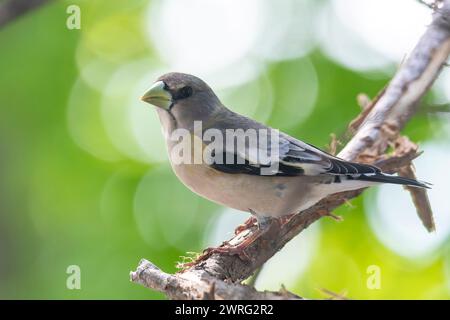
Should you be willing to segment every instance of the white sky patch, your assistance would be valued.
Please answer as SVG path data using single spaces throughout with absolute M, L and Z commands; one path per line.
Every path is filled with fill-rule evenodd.
M 431 21 L 431 10 L 417 1 L 405 0 L 337 0 L 332 1 L 333 10 L 342 23 L 365 40 L 370 47 L 382 53 L 389 59 L 397 63 L 401 61 L 405 55 L 409 53 L 413 49 L 419 38 L 425 31 L 427 26 Z
M 324 6 L 321 19 L 319 19 L 320 41 L 324 51 L 330 58 L 347 67 L 359 71 L 380 70 L 393 63 L 397 65 L 410 53 L 431 20 L 431 10 L 415 1 L 407 0 L 398 0 L 394 1 L 384 0 L 335 0 Z
M 314 22 L 316 18 L 317 6 L 313 1 L 297 0 L 280 0 L 276 1 L 270 0 L 261 0 L 265 4 L 262 6 L 263 16 L 263 29 L 254 48 L 255 55 L 259 56 L 266 60 L 274 61 L 297 58 L 308 54 L 315 46 L 315 42 Z
M 359 71 L 366 71 L 383 69 L 391 62 L 377 50 L 372 49 L 363 37 L 358 34 L 351 28 L 344 24 L 336 15 L 331 4 L 325 4 L 322 9 L 317 23 L 318 34 L 322 51 L 331 59 L 348 68 Z
M 195 75 L 207 81 L 208 85 L 215 91 L 222 89 L 226 89 L 246 84 L 253 81 L 256 81 L 264 71 L 265 66 L 263 61 L 257 58 L 248 56 L 232 64 L 212 72 L 203 72 L 195 73 L 195 71 L 183 70 L 182 71 Z
M 434 88 L 438 89 L 437 90 L 433 90 L 438 93 L 434 100 L 435 100 L 434 103 L 441 104 L 447 104 L 450 99 L 450 68 L 448 67 L 444 67 L 441 72 L 434 85 Z
M 450 160 L 450 152 L 447 141 L 442 143 L 429 143 L 421 146 L 421 150 L 425 151 L 423 155 L 414 161 L 419 179 L 433 183 L 432 189 L 428 191 L 430 202 L 435 216 L 436 228 L 436 233 L 428 233 L 417 216 L 415 208 L 408 193 L 402 187 L 394 185 L 382 185 L 377 192 L 375 202 L 369 201 L 366 206 L 366 212 L 371 226 L 379 240 L 392 250 L 402 256 L 413 259 L 436 256 L 436 252 L 446 241 L 450 234 L 450 204 L 448 200 L 448 181 L 450 181 L 450 172 L 447 167 Z M 434 259 L 426 259 L 430 264 Z
M 273 89 L 270 80 L 263 73 L 260 78 L 248 82 L 238 86 L 230 87 L 220 90 L 216 92 L 223 104 L 234 111 L 250 117 L 261 122 L 266 122 L 271 115 L 273 104 Z
M 255 284 L 256 289 L 261 290 L 271 290 L 278 291 L 283 284 L 289 290 L 295 289 L 296 284 L 296 280 L 300 278 L 311 262 L 319 242 L 320 234 L 320 225 L 316 223 L 309 227 L 300 234 L 287 243 L 283 249 L 277 253 L 269 260 L 265 264 L 259 275 Z
M 213 74 L 218 71 L 222 71 L 231 66 L 235 66 L 248 55 L 261 31 L 262 23 L 262 2 L 257 0 L 240 1 L 234 0 L 194 0 L 190 1 L 178 0 L 167 0 L 165 1 L 152 1 L 147 19 L 147 29 L 151 38 L 152 46 L 156 48 L 160 56 L 168 65 L 170 70 L 189 73 L 204 77 Z M 232 74 L 236 72 L 235 83 L 239 83 L 238 75 L 248 80 L 248 75 L 238 72 L 239 68 L 234 67 L 227 70 Z

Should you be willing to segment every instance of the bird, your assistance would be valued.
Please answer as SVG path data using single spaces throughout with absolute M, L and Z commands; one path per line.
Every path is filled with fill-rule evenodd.
M 376 166 L 343 160 L 316 147 L 233 111 L 224 105 L 207 83 L 195 76 L 186 73 L 172 72 L 160 76 L 140 99 L 156 107 L 165 139 L 171 165 L 175 174 L 189 189 L 203 197 L 226 207 L 251 213 L 256 219 L 258 230 L 264 231 L 272 221 L 297 214 L 310 207 L 329 195 L 340 192 L 360 189 L 384 183 L 404 185 L 421 188 L 430 188 L 428 183 L 384 173 Z M 266 144 L 253 144 L 245 140 L 238 148 L 235 142 L 223 143 L 229 132 L 248 132 L 266 132 Z M 180 133 L 184 133 L 191 144 L 180 152 Z M 211 153 L 204 159 L 195 159 L 195 146 L 199 147 L 203 156 L 209 148 Z M 221 144 L 217 137 L 213 141 L 211 132 L 218 136 L 223 135 Z M 182 154 L 189 161 L 179 161 Z M 243 250 L 244 246 L 235 250 Z

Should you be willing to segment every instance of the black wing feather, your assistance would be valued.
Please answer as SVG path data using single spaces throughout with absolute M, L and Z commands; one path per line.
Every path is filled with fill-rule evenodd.
M 381 173 L 381 170 L 375 166 L 350 162 L 335 157 L 313 146 L 306 144 L 287 136 L 282 136 L 279 145 L 279 162 L 274 164 L 279 168 L 276 172 L 272 172 L 272 175 L 282 176 L 314 175 L 319 174 L 344 175 L 372 174 Z M 261 175 L 261 169 L 271 166 L 258 163 L 252 163 L 242 156 L 235 153 L 232 154 L 228 151 L 216 151 L 217 152 L 222 152 L 222 156 L 217 159 L 233 159 L 233 163 L 212 163 L 211 167 L 217 170 L 228 173 L 239 173 L 255 175 Z M 270 150 L 267 150 L 267 154 L 270 154 Z M 245 154 L 244 151 L 239 154 Z

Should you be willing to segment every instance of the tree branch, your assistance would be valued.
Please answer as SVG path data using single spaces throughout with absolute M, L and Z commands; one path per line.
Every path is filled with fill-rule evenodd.
M 5 25 L 23 15 L 28 12 L 37 8 L 45 4 L 51 0 L 9 0 L 3 1 L 0 5 L 0 28 L 5 26 Z
M 356 134 L 339 154 L 342 159 L 376 164 L 387 172 L 394 173 L 410 174 L 411 161 L 418 156 L 417 146 L 404 137 L 400 136 L 399 132 L 416 111 L 419 100 L 425 94 L 436 78 L 450 53 L 450 0 L 445 0 L 441 8 L 435 10 L 432 22 L 406 61 L 399 69 L 387 87 L 383 89 L 371 103 L 366 104 L 359 117 L 350 124 L 349 128 L 357 128 Z M 310 208 L 295 215 L 283 225 L 272 224 L 269 230 L 253 242 L 245 251 L 246 258 L 218 253 L 203 255 L 185 269 L 174 275 L 165 274 L 147 261 L 142 261 L 137 271 L 130 274 L 132 281 L 162 292 L 172 299 L 194 299 L 203 298 L 212 299 L 225 298 L 229 299 L 274 298 L 292 298 L 297 297 L 287 293 L 259 293 L 247 286 L 238 283 L 251 276 L 253 272 L 269 259 L 288 242 L 311 224 L 324 216 L 329 215 L 330 211 L 362 193 L 362 189 L 329 196 Z M 429 202 L 425 191 L 421 190 L 418 196 L 423 207 L 419 215 L 426 215 L 428 220 L 423 223 L 431 230 L 433 226 Z M 243 230 L 224 244 L 233 246 L 238 244 L 256 230 Z M 389 145 L 394 147 L 394 154 L 388 157 L 385 153 Z M 209 290 L 214 285 L 216 290 Z
M 383 153 L 386 147 L 382 142 L 383 126 L 385 125 L 395 133 L 399 132 L 416 111 L 417 103 L 434 81 L 447 59 L 450 51 L 450 13 L 449 2 L 445 1 L 444 5 L 434 13 L 433 21 L 412 52 L 410 56 L 401 67 L 388 86 L 376 100 L 367 116 L 359 127 L 355 136 L 338 155 L 342 158 L 348 160 L 356 160 L 366 149 L 374 146 L 378 140 L 380 150 L 379 154 Z
M 135 282 L 147 287 L 157 290 L 166 294 L 169 298 L 186 300 L 199 299 L 205 300 L 216 299 L 226 300 L 235 299 L 258 300 L 299 300 L 303 298 L 286 291 L 274 292 L 267 291 L 259 292 L 252 287 L 245 285 L 229 283 L 215 278 L 207 274 L 199 272 L 185 273 L 174 275 L 166 274 L 149 261 L 142 259 L 136 271 L 130 273 L 131 281 Z

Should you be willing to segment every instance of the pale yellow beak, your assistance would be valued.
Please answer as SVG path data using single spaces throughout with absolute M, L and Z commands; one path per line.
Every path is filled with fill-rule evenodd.
M 172 103 L 172 97 L 169 91 L 164 89 L 165 85 L 163 81 L 157 81 L 149 88 L 141 98 L 142 101 L 146 102 L 158 107 L 165 109 L 169 109 Z

